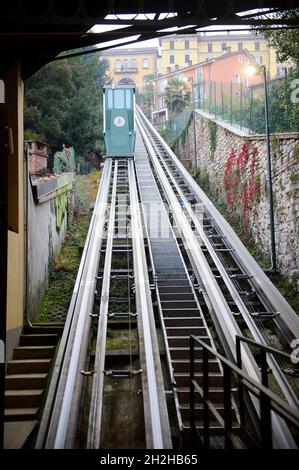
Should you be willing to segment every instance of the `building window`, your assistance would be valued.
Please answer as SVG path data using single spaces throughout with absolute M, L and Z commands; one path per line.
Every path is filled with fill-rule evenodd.
M 128 69 L 129 65 L 129 63 L 127 59 L 126 58 L 123 62 L 123 67 L 126 71 Z
M 256 58 L 256 62 L 261 65 L 263 63 L 263 59 L 262 56 L 257 56 Z
M 240 74 L 236 73 L 238 74 L 235 74 L 235 82 L 236 84 L 240 84 Z
M 226 43 L 222 43 L 222 51 L 225 51 L 227 48 Z
M 170 50 L 174 50 L 174 40 L 170 40 L 169 43 L 169 48 Z
M 189 40 L 185 40 L 185 49 L 189 49 L 190 45 L 189 47 Z
M 208 52 L 212 52 L 212 43 L 208 43 Z
M 117 90 L 114 90 L 114 108 L 117 109 L 124 109 L 125 105 L 125 99 L 124 90 L 119 89 L 115 89 Z
M 280 66 L 278 66 L 277 69 L 277 76 L 281 76 L 285 75 L 285 71 L 284 67 Z
M 255 51 L 260 51 L 260 43 L 259 42 L 255 42 Z
M 185 54 L 185 64 L 188 64 L 190 60 L 190 55 L 189 54 Z
M 120 71 L 121 69 L 121 60 L 117 59 L 115 62 L 115 67 L 116 71 Z
M 238 51 L 241 51 L 243 48 L 243 44 L 244 43 L 240 42 L 238 44 Z
M 149 62 L 147 58 L 146 58 L 144 59 L 143 60 L 143 67 L 144 69 L 149 68 Z
M 170 55 L 170 62 L 168 63 L 172 64 L 175 64 L 175 55 Z
M 136 59 L 131 59 L 130 64 L 130 68 L 135 69 L 137 69 L 137 64 Z

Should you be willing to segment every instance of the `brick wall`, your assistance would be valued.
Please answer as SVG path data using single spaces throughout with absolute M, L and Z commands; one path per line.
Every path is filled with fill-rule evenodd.
M 36 174 L 42 170 L 47 170 L 48 155 L 47 150 L 47 146 L 41 142 L 35 141 L 28 141 L 29 149 L 28 160 L 29 174 L 32 175 Z

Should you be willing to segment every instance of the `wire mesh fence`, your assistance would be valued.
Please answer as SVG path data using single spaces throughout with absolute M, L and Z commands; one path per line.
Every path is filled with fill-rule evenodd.
M 193 86 L 193 103 L 179 114 L 169 109 L 168 119 L 161 125 L 159 130 L 165 139 L 170 142 L 180 135 L 187 125 L 193 108 L 201 109 L 215 118 L 251 134 L 265 134 L 265 93 L 263 81 L 256 85 L 248 87 L 245 83 L 210 81 L 201 80 Z M 293 68 L 282 76 L 266 82 L 268 101 L 269 129 L 271 133 L 299 132 L 299 68 Z
M 250 133 L 265 134 L 265 94 L 263 82 L 250 87 L 243 83 L 207 81 L 201 80 L 194 88 L 195 104 L 197 108 L 201 109 L 231 125 Z M 298 69 L 293 69 L 290 74 L 287 73 L 283 76 L 267 82 L 268 107 L 269 119 L 270 133 L 299 131 L 299 98 L 299 78 L 299 73 Z M 296 86 L 298 90 L 296 94 Z

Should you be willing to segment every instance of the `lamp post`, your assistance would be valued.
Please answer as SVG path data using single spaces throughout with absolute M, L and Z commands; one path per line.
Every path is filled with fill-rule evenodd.
M 192 104 L 193 122 L 193 130 L 194 148 L 194 169 L 195 177 L 197 170 L 197 151 L 196 136 L 196 132 L 195 113 L 194 92 L 193 79 L 193 78 L 194 77 L 190 77 L 191 81 L 191 94 Z
M 193 124 L 193 132 L 194 150 L 194 176 L 196 175 L 197 169 L 197 150 L 196 135 L 195 110 L 194 95 L 194 91 L 193 78 L 192 76 L 188 78 L 183 79 L 185 80 L 183 81 L 190 81 L 191 83 L 191 94 L 192 104 Z
M 272 177 L 270 146 L 269 117 L 268 104 L 267 81 L 266 73 L 266 69 L 265 65 L 254 66 L 248 66 L 246 71 L 248 75 L 261 74 L 263 78 L 264 90 L 265 123 L 266 145 L 267 162 L 268 182 L 268 190 L 269 212 L 270 224 L 271 246 L 271 271 L 276 273 L 277 269 L 275 237 L 274 212 Z

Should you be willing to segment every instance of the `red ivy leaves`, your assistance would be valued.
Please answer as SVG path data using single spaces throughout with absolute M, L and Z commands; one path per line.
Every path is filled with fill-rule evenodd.
M 234 149 L 232 149 L 225 166 L 224 176 L 223 180 L 228 204 L 233 210 L 241 204 L 243 215 L 243 228 L 245 232 L 248 228 L 249 212 L 253 207 L 259 188 L 255 180 L 256 161 L 258 152 L 255 146 L 250 155 L 249 153 L 246 144 L 244 143 L 239 154 L 237 160 Z

